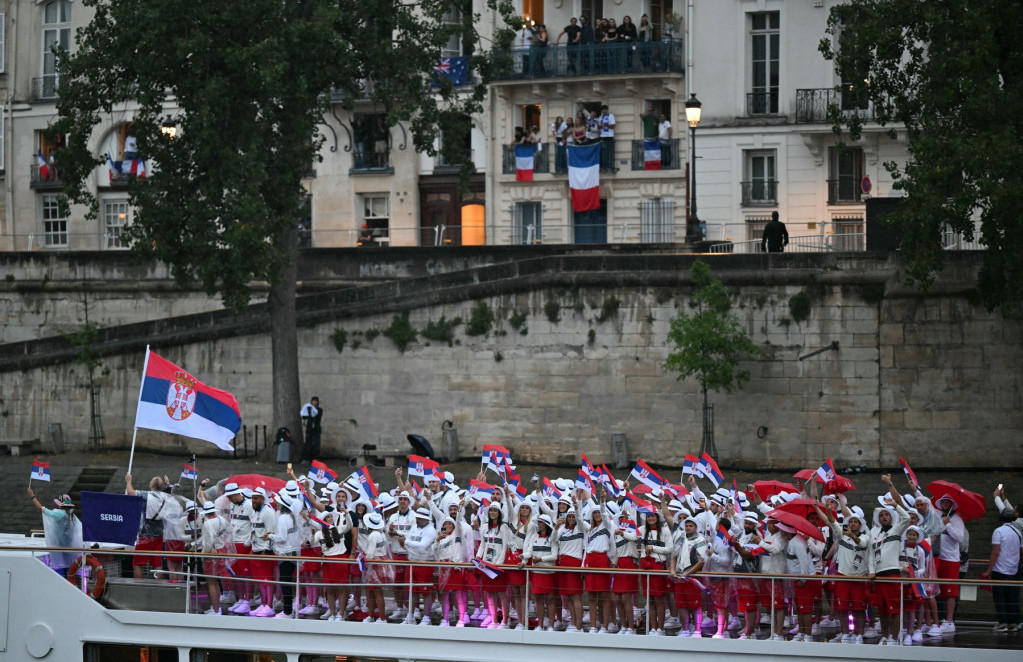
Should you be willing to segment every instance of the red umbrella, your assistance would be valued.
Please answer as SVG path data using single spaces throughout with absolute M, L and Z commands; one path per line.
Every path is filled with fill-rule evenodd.
M 823 532 L 805 518 L 795 513 L 778 508 L 771 511 L 767 514 L 767 518 L 772 518 L 780 522 L 789 525 L 799 532 L 824 542 Z
M 808 481 L 816 476 L 816 472 L 812 469 L 803 469 L 794 474 L 792 478 L 799 480 Z
M 271 493 L 278 492 L 285 487 L 286 481 L 282 479 L 263 475 L 249 473 L 251 474 L 239 474 L 231 476 L 226 479 L 225 483 L 235 482 L 241 487 L 247 487 L 251 489 L 258 487 L 262 487 Z
M 846 493 L 844 492 L 855 490 L 855 486 L 851 480 L 843 476 L 837 476 L 834 480 L 830 481 L 825 484 L 824 491 L 827 494 Z
M 778 506 L 776 510 L 780 510 L 795 514 L 806 519 L 811 513 L 815 513 L 814 504 L 814 500 L 803 498 L 797 498 Z
M 771 496 L 778 494 L 783 491 L 787 492 L 798 493 L 797 489 L 793 484 L 774 480 L 762 480 L 752 483 L 753 487 L 762 500 L 766 500 Z
M 967 490 L 956 483 L 942 480 L 936 480 L 927 485 L 927 489 L 932 495 L 932 501 L 937 508 L 941 497 L 947 496 L 956 503 L 958 512 L 964 521 L 981 518 L 987 511 L 986 499 L 983 495 Z

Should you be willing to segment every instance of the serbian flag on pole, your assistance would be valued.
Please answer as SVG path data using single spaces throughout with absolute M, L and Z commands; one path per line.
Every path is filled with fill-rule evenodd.
M 47 462 L 41 462 L 37 460 L 34 460 L 30 481 L 34 480 L 47 482 L 51 481 L 49 463 Z
M 592 494 L 595 493 L 595 490 L 593 482 L 587 474 L 584 468 L 580 468 L 577 473 L 577 477 L 575 483 L 575 487 L 587 490 Z
M 365 573 L 367 568 L 367 563 L 364 555 L 361 551 L 357 553 L 356 561 L 360 572 Z
M 723 542 L 730 544 L 734 541 L 729 531 L 725 529 L 723 525 L 719 525 L 717 531 L 717 538 Z
M 619 487 L 617 481 L 606 466 L 607 465 L 601 465 L 601 470 L 604 476 L 603 485 L 604 483 L 606 489 L 611 496 L 616 499 L 620 496 L 622 491 Z
M 644 170 L 660 170 L 662 165 L 661 162 L 661 152 L 660 141 L 657 139 L 644 139 Z
M 709 454 L 705 452 L 698 463 L 703 474 L 714 483 L 715 487 L 719 487 L 723 479 L 723 475 L 714 459 Z
M 533 181 L 535 150 L 535 145 L 515 145 L 515 152 L 516 181 Z
M 831 458 L 828 458 L 816 471 L 816 473 L 822 483 L 826 484 L 836 479 L 837 475 Z
M 661 487 L 664 481 L 653 469 L 642 460 L 638 460 L 630 475 L 635 478 L 640 482 L 652 489 Z
M 225 451 L 233 451 L 231 443 L 241 426 L 241 419 L 239 406 L 234 396 L 228 392 L 206 385 L 179 367 L 147 349 L 143 377 L 135 422 L 135 427 L 159 430 L 209 441 Z
M 738 488 L 737 487 L 737 482 L 735 478 L 733 479 L 732 502 L 733 500 L 735 514 L 740 517 L 743 516 L 743 511 L 741 507 Z
M 509 472 L 506 478 L 506 483 L 514 488 L 517 494 L 521 497 L 525 497 L 527 494 L 527 489 L 522 483 L 520 475 Z
M 188 464 L 184 464 L 183 469 L 181 473 L 181 477 L 195 481 L 198 477 L 198 473 L 197 469 L 193 466 Z
M 368 467 L 362 466 L 350 475 L 347 481 L 357 483 L 367 500 L 373 501 L 378 497 L 379 493 L 371 477 Z
M 50 168 L 44 157 L 41 150 L 37 150 L 37 162 L 40 179 L 45 180 L 49 179 L 50 175 Z
M 411 476 L 418 476 L 425 479 L 429 476 L 434 476 L 434 470 L 439 468 L 439 463 L 428 458 L 416 455 L 409 455 L 408 474 Z
M 568 157 L 568 175 L 572 206 L 573 211 L 580 212 L 592 210 L 600 208 L 599 182 L 599 166 L 601 150 L 601 142 L 588 145 L 567 145 Z
M 637 513 L 645 515 L 650 514 L 656 514 L 656 509 L 653 503 L 645 500 L 630 492 L 627 494 L 626 499 L 633 504 Z
M 638 531 L 636 523 L 634 520 L 626 520 L 621 522 L 619 526 L 619 530 L 623 532 L 628 532 L 634 535 L 638 535 Z
M 543 493 L 548 496 L 552 497 L 554 499 L 560 499 L 562 495 L 561 491 L 557 489 L 557 488 L 548 478 L 544 477 L 543 480 Z
M 686 454 L 685 457 L 682 471 L 683 475 L 696 475 L 697 471 L 696 467 L 699 459 L 694 455 L 690 454 Z
M 601 472 L 595 468 L 593 464 L 588 459 L 584 453 L 581 453 L 582 459 L 581 469 L 591 480 L 601 482 Z
M 485 500 L 491 500 L 495 487 L 483 481 L 472 479 L 466 494 L 469 498 L 481 503 Z
M 908 464 L 905 459 L 900 457 L 899 461 L 903 469 L 909 480 L 916 489 L 919 490 L 919 483 L 915 474 Z
M 310 468 L 307 474 L 310 479 L 318 483 L 326 484 L 337 480 L 337 473 L 333 471 L 325 464 L 316 460 L 312 460 Z

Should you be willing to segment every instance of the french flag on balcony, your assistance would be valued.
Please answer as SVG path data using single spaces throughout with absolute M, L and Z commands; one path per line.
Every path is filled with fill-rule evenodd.
M 515 145 L 515 153 L 516 181 L 533 181 L 535 150 L 534 145 Z
M 599 169 L 601 144 L 599 142 L 589 145 L 571 145 L 567 147 L 568 157 L 568 175 L 572 206 L 574 212 L 583 212 L 600 208 L 599 179 Z
M 37 150 L 37 162 L 40 179 L 46 180 L 50 178 L 50 168 L 44 157 L 41 150 Z
M 644 170 L 660 170 L 662 166 L 661 159 L 661 148 L 659 139 L 644 139 Z
M 723 475 L 715 460 L 709 454 L 704 452 L 698 464 L 701 473 L 714 483 L 715 487 L 719 487 L 723 479 Z
M 659 488 L 663 485 L 664 481 L 651 467 L 642 460 L 638 460 L 630 475 L 651 489 Z

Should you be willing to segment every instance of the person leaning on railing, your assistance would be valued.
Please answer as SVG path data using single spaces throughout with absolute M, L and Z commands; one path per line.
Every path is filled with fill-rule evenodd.
M 986 568 L 980 577 L 1000 581 L 1019 579 L 1019 572 L 1023 534 L 1016 524 L 1017 514 L 1013 508 L 1003 508 L 1000 513 L 1000 525 L 992 534 L 992 551 Z M 991 588 L 997 615 L 997 623 L 994 628 L 995 634 L 1005 634 L 1016 631 L 1023 626 L 1020 605 L 1020 589 L 1018 585 L 1010 586 L 994 584 Z

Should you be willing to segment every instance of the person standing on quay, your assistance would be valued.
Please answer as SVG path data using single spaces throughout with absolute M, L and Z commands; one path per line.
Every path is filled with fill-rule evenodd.
M 320 454 L 321 434 L 322 429 L 321 424 L 323 412 L 319 402 L 318 397 L 314 396 L 301 408 L 301 416 L 306 425 L 305 436 L 305 449 L 303 455 L 304 461 L 311 461 L 315 459 L 319 459 Z
M 777 211 L 773 211 L 771 222 L 768 222 L 764 228 L 761 245 L 762 252 L 783 252 L 785 247 L 789 242 L 789 236 L 785 224 L 779 220 L 779 215 Z

